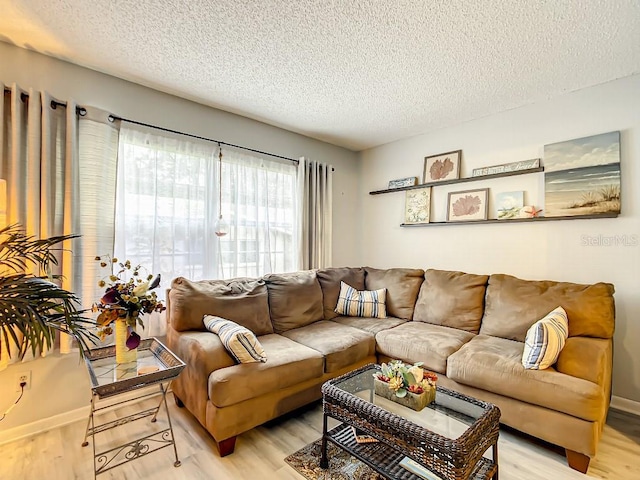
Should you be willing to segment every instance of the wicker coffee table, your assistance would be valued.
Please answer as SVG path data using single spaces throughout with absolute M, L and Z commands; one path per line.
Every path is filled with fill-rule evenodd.
M 320 467 L 328 468 L 327 441 L 332 442 L 360 460 L 388 479 L 417 480 L 422 478 L 400 466 L 400 462 L 407 457 L 428 468 L 435 476 L 446 480 L 481 479 L 498 479 L 498 440 L 500 411 L 496 406 L 441 387 L 437 388 L 436 400 L 420 413 L 374 394 L 374 373 L 380 371 L 380 366 L 371 364 L 327 382 L 323 385 L 323 431 Z M 372 443 L 357 443 L 352 426 L 378 440 Z M 329 416 L 343 422 L 330 431 L 326 431 Z M 483 456 L 489 449 L 493 450 L 490 458 Z

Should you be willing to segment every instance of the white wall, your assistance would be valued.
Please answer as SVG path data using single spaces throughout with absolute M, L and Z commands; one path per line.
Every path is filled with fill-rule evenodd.
M 640 245 L 584 246 L 583 237 L 640 235 L 640 76 L 633 76 L 538 103 L 361 152 L 362 247 L 360 263 L 380 267 L 399 266 L 458 270 L 475 273 L 506 273 L 529 279 L 549 279 L 583 283 L 612 282 L 616 289 L 616 321 L 613 388 L 614 395 L 640 402 Z M 470 176 L 473 168 L 543 157 L 543 145 L 615 130 L 621 130 L 622 214 L 616 219 L 579 220 L 516 224 L 459 225 L 402 228 L 405 194 L 400 192 L 371 196 L 367 192 L 386 188 L 388 180 L 410 176 L 422 177 L 424 156 L 459 149 L 463 150 L 461 177 Z M 489 186 L 492 200 L 498 192 L 525 190 L 525 204 L 544 205 L 543 173 L 439 187 L 432 192 L 432 221 L 445 221 L 447 192 Z M 495 207 L 490 204 L 490 211 L 495 219 Z
M 358 156 L 354 152 L 259 122 L 182 99 L 106 75 L 0 42 L 0 81 L 10 86 L 14 82 L 24 89 L 46 90 L 60 100 L 75 99 L 79 104 L 98 107 L 122 117 L 245 146 L 293 158 L 304 156 L 314 160 L 330 163 L 335 167 L 334 180 L 334 265 L 349 265 L 357 256 L 357 224 L 353 222 L 353 209 L 340 208 L 345 205 L 354 205 L 358 200 Z M 13 365 L 0 373 L 0 415 L 15 399 L 13 384 L 16 373 L 33 369 L 33 387 L 0 425 L 0 441 L 4 440 L 1 433 L 34 422 L 88 405 L 89 394 L 85 368 L 76 358 L 54 356 L 21 365 Z

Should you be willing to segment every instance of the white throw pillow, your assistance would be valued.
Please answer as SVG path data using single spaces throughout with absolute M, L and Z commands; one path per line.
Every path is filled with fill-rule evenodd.
M 239 363 L 266 362 L 267 360 L 264 350 L 254 333 L 244 327 L 224 318 L 209 315 L 205 315 L 203 321 L 207 330 L 218 335 L 225 348 Z
M 341 288 L 336 307 L 334 311 L 341 315 L 359 317 L 386 318 L 386 288 L 372 291 L 359 291 L 345 283 L 341 281 Z
M 556 363 L 561 351 L 565 344 L 568 337 L 568 320 L 566 312 L 563 308 L 559 306 L 543 318 L 532 325 L 527 332 L 525 340 L 525 345 L 522 358 L 522 364 L 527 369 L 535 369 L 540 370 L 548 368 Z

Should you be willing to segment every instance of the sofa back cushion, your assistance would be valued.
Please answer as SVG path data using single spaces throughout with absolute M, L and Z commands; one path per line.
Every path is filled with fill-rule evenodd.
M 302 327 L 323 319 L 323 300 L 321 287 L 314 271 L 302 271 L 293 273 L 277 274 L 269 274 L 263 277 L 267 286 L 271 320 L 275 333 L 281 333 L 296 328 Z
M 534 323 L 558 306 L 562 306 L 567 313 L 569 325 L 569 337 L 582 336 L 601 338 L 611 338 L 614 332 L 615 310 L 613 295 L 614 289 L 613 285 L 606 283 L 598 283 L 590 285 L 551 281 L 530 281 L 503 274 L 490 275 L 485 301 L 485 312 L 479 333 L 524 342 L 527 331 Z
M 390 316 L 408 320 L 412 318 L 417 297 L 422 283 L 424 279 L 424 270 L 403 268 L 379 269 L 369 267 L 365 267 L 365 290 L 378 290 L 383 288 L 387 288 L 386 301 L 387 315 Z
M 169 293 L 169 319 L 173 328 L 178 331 L 197 330 L 205 330 L 203 319 L 206 314 L 225 318 L 245 327 L 258 336 L 273 333 L 273 329 L 269 315 L 268 294 L 266 284 L 262 279 L 242 278 L 223 280 L 213 280 L 191 281 L 183 277 L 179 277 L 173 280 L 171 289 Z
M 413 316 L 413 320 L 460 329 L 477 334 L 479 331 L 484 309 L 484 297 L 489 276 L 450 271 L 428 269 L 425 273 L 425 279 L 420 289 Z
M 335 311 L 337 304 L 342 282 L 346 283 L 357 290 L 361 291 L 365 289 L 365 270 L 360 267 L 356 268 L 345 267 L 341 268 L 327 268 L 318 270 L 316 274 L 322 290 L 323 300 L 324 320 L 330 320 L 339 316 Z

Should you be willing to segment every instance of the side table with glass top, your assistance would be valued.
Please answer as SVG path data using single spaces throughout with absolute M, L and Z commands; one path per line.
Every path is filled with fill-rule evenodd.
M 85 355 L 85 361 L 90 378 L 92 392 L 90 413 L 82 446 L 88 446 L 88 437 L 92 438 L 94 462 L 94 477 L 113 468 L 169 446 L 173 447 L 175 458 L 174 467 L 180 466 L 166 397 L 171 381 L 179 375 L 186 365 L 156 338 L 141 340 L 138 350 L 138 358 L 136 362 L 117 364 L 115 360 L 115 345 L 88 350 Z M 168 427 L 137 438 L 126 439 L 124 443 L 102 451 L 97 451 L 95 435 L 151 416 L 151 422 L 155 423 L 159 412 L 163 404 L 167 419 Z M 157 396 L 161 397 L 157 406 L 143 409 L 135 413 L 100 424 L 96 423 L 96 413 L 118 406 Z M 134 395 L 138 389 L 145 389 L 138 395 Z M 120 395 L 120 399 L 114 398 Z M 107 401 L 113 399 L 117 401 Z

